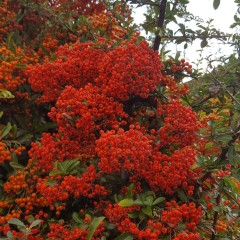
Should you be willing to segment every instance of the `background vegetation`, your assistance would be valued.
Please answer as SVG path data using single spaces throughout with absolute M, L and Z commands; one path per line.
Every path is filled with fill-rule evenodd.
M 239 238 L 239 224 L 240 158 L 239 154 L 240 116 L 239 34 L 224 33 L 214 28 L 210 22 L 205 25 L 198 22 L 198 18 L 187 12 L 188 0 L 137 1 L 51 0 L 5 0 L 0 2 L 0 130 L 0 234 L 3 239 L 110 239 L 122 240 L 141 239 L 197 239 L 226 240 Z M 178 54 L 168 58 L 164 47 L 170 42 L 181 44 L 186 48 L 196 39 L 201 39 L 201 48 L 206 47 L 210 38 L 229 42 L 235 47 L 235 51 L 217 60 L 220 64 L 208 72 L 200 73 Z M 129 4 L 148 7 L 143 28 L 151 34 L 147 42 L 139 33 L 133 21 Z M 199 29 L 193 30 L 186 27 L 186 21 L 195 21 Z M 231 28 L 239 28 L 239 8 Z M 213 8 L 219 8 L 220 0 L 213 0 Z M 170 28 L 172 21 L 179 27 L 176 31 Z M 184 81 L 187 77 L 193 79 L 188 86 Z M 240 6 L 240 0 L 235 0 L 236 6 Z

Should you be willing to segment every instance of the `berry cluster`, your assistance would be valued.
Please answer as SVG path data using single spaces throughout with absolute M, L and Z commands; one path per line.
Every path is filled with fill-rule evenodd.
M 148 168 L 142 170 L 144 176 L 147 181 L 154 190 L 157 191 L 161 190 L 170 195 L 174 193 L 178 187 L 182 186 L 184 188 L 189 191 L 189 195 L 193 194 L 192 182 L 196 178 L 196 173 L 189 168 L 196 162 L 195 158 L 196 154 L 191 147 L 186 147 L 179 150 L 175 150 L 171 156 L 157 152 L 153 153 L 152 160 L 148 164 Z
M 143 168 L 147 168 L 149 163 L 149 158 L 151 155 L 151 146 L 148 138 L 139 131 L 134 129 L 130 129 L 129 131 L 124 131 L 123 129 L 119 129 L 117 133 L 114 130 L 102 133 L 100 138 L 96 142 L 96 151 L 100 159 L 98 164 L 101 170 L 105 173 L 110 174 L 115 173 L 119 173 L 122 168 L 126 170 L 130 173 L 140 174 Z
M 70 49 L 67 45 L 60 47 L 58 51 L 56 52 L 57 58 L 55 61 L 45 60 L 44 64 L 40 65 L 30 66 L 28 69 L 29 82 L 31 85 L 33 90 L 38 92 L 42 92 L 41 100 L 45 102 L 54 101 L 58 98 L 63 89 L 68 85 L 78 88 L 83 86 L 87 83 L 95 82 L 93 81 L 98 75 L 98 71 L 96 71 L 96 63 L 98 63 L 102 57 L 103 53 L 100 49 L 93 49 L 90 44 L 81 44 L 77 42 Z
M 172 146 L 176 145 L 182 148 L 189 145 L 192 145 L 196 137 L 196 132 L 201 128 L 197 121 L 197 114 L 192 111 L 191 108 L 184 106 L 178 101 L 173 101 L 165 106 L 164 117 L 164 125 L 157 132 L 159 136 L 160 143 L 160 147 L 171 144 Z M 162 113 L 162 105 L 161 107 L 161 112 L 159 109 L 158 113 Z
M 58 99 L 56 103 L 56 107 L 52 108 L 49 116 L 58 124 L 59 128 L 59 132 L 63 132 L 66 137 L 70 137 L 76 139 L 80 141 L 86 141 L 89 139 L 95 140 L 98 134 L 98 130 L 103 129 L 111 129 L 118 125 L 120 119 L 127 118 L 127 114 L 123 110 L 123 105 L 120 103 L 114 101 L 113 98 L 107 97 L 101 93 L 101 89 L 91 84 L 87 84 L 86 86 L 78 90 L 72 87 L 67 87 L 62 93 Z
M 117 48 L 107 53 L 102 60 L 98 65 L 99 77 L 94 81 L 98 84 L 101 84 L 103 90 L 106 94 L 115 98 L 123 101 L 128 100 L 131 96 L 135 95 L 139 96 L 143 98 L 147 98 L 151 92 L 153 92 L 158 84 L 161 82 L 161 73 L 162 65 L 160 61 L 159 56 L 153 51 L 149 49 L 148 44 L 143 40 L 138 46 L 132 41 Z

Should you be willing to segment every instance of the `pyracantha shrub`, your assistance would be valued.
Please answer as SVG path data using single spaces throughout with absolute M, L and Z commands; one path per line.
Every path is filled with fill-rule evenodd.
M 13 90 L 20 86 L 20 92 L 14 92 L 17 114 L 13 116 L 14 123 L 20 122 L 22 128 L 11 136 L 24 143 L 21 137 L 27 135 L 32 143 L 18 161 L 17 157 L 24 148 L 14 149 L 7 145 L 16 142 L 9 134 L 2 134 L 10 138 L 0 140 L 0 170 L 7 169 L 10 173 L 1 178 L 0 201 L 0 234 L 8 235 L 10 230 L 14 238 L 39 239 L 96 239 L 114 239 L 120 235 L 120 239 L 137 239 L 144 240 L 155 239 L 192 240 L 209 239 L 214 232 L 222 233 L 228 229 L 236 230 L 237 220 L 233 217 L 227 227 L 225 217 L 220 216 L 212 231 L 205 231 L 204 225 L 215 221 L 216 214 L 221 214 L 221 208 L 229 213 L 239 206 L 226 195 L 216 196 L 216 186 L 239 189 L 239 182 L 231 176 L 231 166 L 225 164 L 204 179 L 201 178 L 204 172 L 197 156 L 211 140 L 206 138 L 211 132 L 207 126 L 208 118 L 199 123 L 197 115 L 181 101 L 181 96 L 186 95 L 188 91 L 187 85 L 180 82 L 185 74 L 191 74 L 192 68 L 185 60 L 177 61 L 170 60 L 163 64 L 158 53 L 153 51 L 146 42 L 137 38 L 127 39 L 131 25 L 123 21 L 129 20 L 130 7 L 117 3 L 108 12 L 106 1 L 31 1 L 30 7 L 39 7 L 39 14 L 30 8 L 22 20 L 16 21 L 16 14 L 12 15 L 10 9 L 0 8 L 0 16 L 7 14 L 8 30 L 4 24 L 0 30 L 0 41 L 4 41 L 6 31 L 19 30 L 22 46 L 30 44 L 29 48 L 15 48 L 16 52 L 2 44 L 0 49 L 2 65 L 0 72 L 2 88 Z M 29 111 L 22 118 L 17 101 L 21 98 L 31 102 L 40 101 L 42 105 L 36 105 L 39 111 L 32 122 L 28 123 Z M 9 219 L 18 218 L 26 225 L 27 232 L 21 232 L 22 227 L 14 227 Z M 3 1 L 15 11 L 26 1 Z M 201 136 L 195 136 L 201 125 L 206 129 Z M 39 131 L 37 123 L 43 121 L 47 126 Z M 41 14 L 52 12 L 48 20 Z M 39 220 L 39 226 L 31 228 L 35 220 Z M 35 32 L 30 29 L 40 20 Z M 24 84 L 26 76 L 31 86 Z M 29 134 L 29 129 L 32 125 L 36 128 Z M 40 138 L 36 131 L 44 132 Z M 66 21 L 67 25 L 62 26 L 62 21 Z M 202 164 L 209 163 L 205 158 Z M 4 99 L 4 104 L 9 100 Z
M 166 73 L 157 53 L 150 49 L 145 40 L 139 43 L 136 39 L 128 42 L 123 42 L 120 46 L 111 48 L 90 43 L 77 43 L 61 47 L 57 50 L 55 60 L 47 59 L 43 63 L 28 67 L 27 72 L 30 83 L 34 91 L 41 93 L 40 101 L 53 104 L 48 114 L 51 120 L 57 124 L 57 128 L 54 133 L 44 133 L 39 142 L 32 143 L 31 148 L 28 153 L 30 158 L 23 174 L 20 170 L 16 176 L 11 176 L 4 185 L 4 191 L 13 196 L 16 195 L 16 205 L 20 206 L 22 215 L 26 217 L 36 209 L 42 214 L 37 214 L 37 218 L 46 219 L 50 214 L 53 219 L 66 215 L 65 219 L 66 223 L 73 220 L 81 223 L 85 221 L 86 227 L 84 231 L 79 231 L 75 228 L 67 228 L 63 225 L 60 230 L 54 227 L 57 222 L 48 226 L 44 231 L 45 236 L 53 238 L 62 234 L 66 240 L 68 235 L 73 239 L 80 237 L 85 239 L 90 227 L 86 223 L 86 216 L 90 214 L 106 217 L 105 223 L 94 234 L 99 234 L 111 223 L 115 224 L 113 236 L 129 231 L 136 239 L 154 239 L 174 233 L 176 238 L 189 237 L 195 239 L 200 239 L 195 229 L 203 212 L 194 205 L 173 205 L 177 210 L 161 206 L 162 217 L 156 215 L 152 221 L 145 216 L 143 225 L 135 223 L 129 215 L 138 212 L 137 218 L 141 223 L 140 211 L 145 211 L 146 216 L 151 216 L 153 209 L 146 210 L 141 204 L 134 204 L 128 207 L 121 206 L 113 201 L 113 195 L 126 195 L 128 184 L 134 183 L 132 198 L 137 198 L 137 194 L 143 194 L 146 189 L 154 194 L 167 196 L 169 200 L 174 199 L 178 190 L 184 191 L 189 196 L 193 195 L 194 187 L 199 171 L 192 171 L 191 167 L 196 161 L 196 152 L 192 146 L 195 140 L 195 134 L 199 128 L 197 116 L 190 108 L 183 106 L 178 96 L 178 90 L 166 98 L 159 92 L 159 88 L 166 88 Z M 184 235 L 177 235 L 173 229 L 180 224 L 185 224 L 189 232 Z M 13 215 L 6 215 L 2 221 L 4 223 Z M 32 196 L 32 198 L 21 196 L 21 192 Z M 20 182 L 15 187 L 11 187 L 16 181 Z

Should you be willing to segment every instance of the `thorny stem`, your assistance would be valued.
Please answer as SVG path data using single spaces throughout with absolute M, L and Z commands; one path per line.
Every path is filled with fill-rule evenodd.
M 216 235 L 214 231 L 215 226 L 217 225 L 218 217 L 219 214 L 217 210 L 216 212 L 215 210 L 213 218 L 212 231 L 211 240 L 214 240 Z M 219 206 L 221 199 L 221 195 L 220 192 L 216 199 L 216 205 Z

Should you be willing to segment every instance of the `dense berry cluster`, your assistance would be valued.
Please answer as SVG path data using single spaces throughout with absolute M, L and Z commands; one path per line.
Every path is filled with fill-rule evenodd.
M 0 89 L 13 90 L 14 90 L 20 85 L 25 82 L 26 79 L 24 77 L 22 73 L 21 65 L 25 64 L 28 60 L 25 55 L 25 54 L 21 48 L 17 47 L 14 52 L 13 52 L 3 45 L 4 46 L 0 46 L 0 56 L 1 54 L 0 63 Z
M 192 111 L 191 108 L 184 106 L 178 101 L 173 101 L 166 105 L 163 113 L 162 112 L 162 108 L 157 112 L 164 115 L 164 126 L 157 131 L 158 135 L 159 133 L 160 146 L 171 145 L 176 145 L 180 147 L 184 147 L 190 145 L 192 145 L 196 137 L 196 132 L 200 129 L 200 125 L 197 122 L 197 114 Z
M 120 100 L 128 100 L 131 96 L 135 95 L 139 96 L 143 98 L 147 98 L 151 92 L 153 92 L 158 84 L 161 82 L 161 73 L 162 65 L 160 61 L 159 57 L 156 53 L 149 49 L 148 44 L 143 40 L 138 46 L 134 42 L 130 42 L 112 51 L 109 51 L 104 57 L 102 61 L 98 64 L 99 76 L 96 80 L 96 83 L 101 84 L 104 92 L 108 95 Z
M 101 93 L 101 89 L 91 84 L 87 84 L 86 86 L 78 90 L 70 86 L 65 89 L 57 100 L 56 107 L 52 108 L 49 116 L 58 124 L 59 128 L 59 132 L 63 132 L 66 137 L 71 137 L 80 141 L 86 141 L 89 139 L 95 139 L 100 129 L 111 129 L 118 126 L 121 119 L 127 118 L 127 114 L 123 110 L 123 105 L 120 103 L 114 101 L 113 98 L 107 97 Z
M 149 163 L 149 158 L 151 155 L 151 146 L 149 141 L 147 137 L 143 135 L 140 131 L 132 129 L 128 131 L 124 131 L 123 129 L 119 129 L 117 133 L 114 130 L 103 133 L 97 142 L 96 147 L 96 151 L 100 159 L 98 164 L 101 170 L 105 173 L 119 173 L 122 168 L 129 172 L 133 172 L 136 174 L 140 174 L 143 168 L 147 168 Z
M 66 45 L 60 48 L 59 49 L 56 54 L 58 58 L 54 61 L 46 60 L 44 64 L 29 67 L 28 72 L 29 77 L 29 81 L 34 91 L 40 92 L 44 93 L 41 98 L 44 102 L 55 101 L 59 96 L 61 92 L 66 86 L 70 85 L 77 88 L 82 87 L 87 83 L 95 82 L 93 81 L 98 75 L 98 71 L 96 71 L 96 65 L 100 60 L 102 58 L 103 52 L 97 49 L 93 49 L 90 44 L 84 44 L 76 43 L 70 48 Z
M 10 151 L 6 148 L 6 144 L 4 142 L 0 142 L 0 164 L 1 164 L 5 161 L 10 161 L 11 159 Z
M 117 205 L 108 204 L 105 213 L 110 222 L 114 223 L 117 227 L 120 232 L 129 232 L 133 234 L 136 239 L 146 240 L 151 239 L 155 240 L 160 239 L 168 234 L 176 237 L 172 238 L 176 240 L 183 239 L 191 239 L 200 240 L 200 234 L 196 232 L 196 227 L 199 223 L 201 219 L 203 212 L 201 207 L 196 207 L 196 204 L 192 202 L 188 204 L 178 205 L 176 201 L 166 202 L 166 209 L 160 212 L 160 214 L 147 221 L 145 228 L 143 230 L 139 228 L 139 226 L 130 219 L 131 213 L 140 211 L 141 207 L 137 205 L 130 207 L 121 207 Z M 178 233 L 179 224 L 184 225 L 184 233 Z
M 191 196 L 193 189 L 191 186 L 191 182 L 195 179 L 195 175 L 194 171 L 190 170 L 190 167 L 196 162 L 195 158 L 196 154 L 191 147 L 186 147 L 180 150 L 175 150 L 171 156 L 164 154 L 158 152 L 153 154 L 152 159 L 148 164 L 148 168 L 142 170 L 143 174 L 145 178 L 149 183 L 152 188 L 157 191 L 160 189 L 168 194 L 173 194 L 179 186 L 181 186 L 186 189 L 190 190 L 189 193 Z
M 68 226 L 63 226 L 63 224 L 51 224 L 50 227 L 50 232 L 46 236 L 52 240 L 56 240 L 60 238 L 60 239 L 67 240 L 79 240 L 77 239 L 85 240 L 89 239 L 88 236 L 88 231 L 87 229 L 89 225 L 89 222 L 86 218 L 85 227 L 86 228 L 80 229 L 76 227 L 71 230 Z M 101 238 L 101 234 L 105 229 L 103 221 L 98 227 L 94 233 L 92 240 L 100 240 Z

